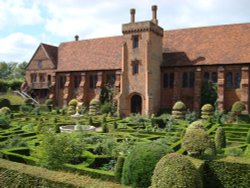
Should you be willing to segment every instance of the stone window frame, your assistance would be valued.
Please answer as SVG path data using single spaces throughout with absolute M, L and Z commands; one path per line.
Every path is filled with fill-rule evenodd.
M 43 83 L 46 82 L 46 73 L 39 73 L 39 82 Z
M 182 88 L 193 88 L 195 83 L 195 72 L 193 71 L 184 71 L 186 72 L 182 72 Z
M 241 84 L 241 71 L 239 70 L 237 71 L 233 70 L 229 70 L 231 71 L 227 71 L 225 74 L 225 88 L 228 89 L 236 89 L 240 88 Z
M 81 77 L 81 75 L 74 75 L 74 88 L 77 89 L 80 87 Z
M 137 35 L 133 35 L 132 38 L 132 48 L 134 49 L 138 49 L 139 47 L 139 43 L 140 37 L 137 33 Z
M 106 84 L 109 85 L 114 86 L 116 79 L 116 74 L 114 73 L 107 73 L 106 76 Z
M 175 79 L 174 72 L 165 72 L 163 75 L 163 88 L 173 88 L 174 86 L 174 79 L 175 81 L 174 77 Z
M 215 71 L 205 71 L 203 74 L 203 80 L 208 81 L 212 81 L 213 83 L 217 83 L 218 79 L 218 73 Z
M 131 62 L 132 70 L 132 75 L 136 75 L 139 74 L 140 70 L 140 66 L 141 62 L 138 60 L 134 60 Z
M 37 74 L 35 73 L 31 73 L 30 75 L 31 79 L 31 83 L 33 83 L 37 82 Z
M 66 75 L 60 75 L 59 78 L 59 87 L 60 89 L 64 89 L 66 81 Z
M 42 60 L 38 60 L 37 62 L 37 66 L 40 70 L 41 69 L 43 65 L 43 61 Z

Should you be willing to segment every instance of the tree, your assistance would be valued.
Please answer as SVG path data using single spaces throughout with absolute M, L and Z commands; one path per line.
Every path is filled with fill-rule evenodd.
M 201 106 L 203 106 L 205 104 L 213 104 L 211 105 L 215 106 L 217 99 L 217 84 L 212 82 L 213 81 L 208 80 L 204 80 L 206 81 L 203 81 L 201 91 Z

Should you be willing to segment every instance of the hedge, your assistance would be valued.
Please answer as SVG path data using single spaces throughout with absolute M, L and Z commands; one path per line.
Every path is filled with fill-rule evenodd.
M 7 92 L 9 88 L 12 90 L 19 90 L 21 86 L 21 85 L 23 82 L 23 80 L 4 80 L 0 79 L 0 92 Z
M 59 188 L 63 187 L 68 188 L 68 187 L 72 188 L 77 187 L 94 188 L 98 187 L 121 188 L 126 186 L 121 185 L 111 182 L 93 179 L 87 176 L 81 176 L 77 174 L 55 171 L 48 170 L 40 167 L 31 166 L 13 162 L 7 161 L 0 158 L 0 178 L 1 176 L 0 183 L 1 187 L 42 187 Z
M 222 159 L 211 161 L 206 161 L 204 169 L 205 176 L 206 178 L 204 179 L 206 187 L 209 188 L 216 187 L 221 188 L 219 187 L 227 188 L 238 187 L 245 188 L 249 188 L 250 182 L 250 158 L 234 157 L 228 157 Z

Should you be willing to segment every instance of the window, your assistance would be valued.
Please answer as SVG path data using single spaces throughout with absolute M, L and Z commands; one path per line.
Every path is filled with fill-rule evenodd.
M 227 72 L 226 74 L 226 78 L 225 85 L 226 83 L 226 88 L 233 88 L 233 73 L 231 72 Z
M 188 86 L 188 73 L 186 72 L 183 73 L 182 82 L 182 86 L 183 88 L 187 88 Z
M 135 61 L 137 62 L 133 62 L 132 65 L 132 73 L 134 74 L 138 74 L 139 72 L 139 62 Z
M 79 75 L 75 75 L 74 78 L 74 88 L 79 88 L 79 87 L 81 80 L 81 76 Z
M 40 70 L 42 68 L 42 64 L 43 64 L 42 60 L 40 60 L 37 62 L 37 66 Z
M 66 76 L 60 76 L 59 79 L 59 85 L 60 89 L 63 89 L 66 82 Z
M 205 72 L 204 75 L 204 80 L 209 80 L 209 72 Z
M 217 73 L 218 72 L 212 72 L 212 78 L 211 79 L 213 83 L 217 83 L 218 78 Z
M 90 75 L 89 78 L 89 88 L 93 89 L 96 88 L 97 79 L 97 75 Z
M 133 48 L 138 48 L 139 46 L 139 37 L 140 36 L 136 35 L 134 36 L 133 37 Z
M 163 88 L 173 88 L 174 84 L 174 73 L 164 73 L 163 78 Z
M 241 76 L 240 72 L 236 72 L 235 74 L 234 81 L 234 87 L 236 88 L 240 88 Z
M 39 81 L 41 82 L 45 82 L 46 75 L 43 73 L 44 74 L 39 74 Z
M 107 74 L 106 79 L 106 84 L 113 85 L 114 85 L 115 81 L 115 74 L 114 73 L 112 74 Z
M 164 73 L 163 78 L 163 88 L 168 88 L 169 86 L 169 82 L 168 79 L 169 81 L 168 77 L 168 73 Z
M 33 83 L 37 81 L 37 75 L 34 73 L 32 73 L 31 76 L 31 82 Z
M 183 72 L 182 81 L 182 87 L 185 88 L 190 88 L 194 87 L 195 80 L 195 76 L 194 72 Z

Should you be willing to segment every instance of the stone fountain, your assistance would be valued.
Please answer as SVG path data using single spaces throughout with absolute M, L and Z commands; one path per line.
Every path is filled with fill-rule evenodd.
M 83 115 L 82 116 L 79 112 L 79 105 L 82 105 L 78 103 L 76 107 L 76 113 L 70 116 L 75 120 L 75 125 L 70 125 L 60 126 L 60 132 L 65 132 L 82 131 L 95 131 L 96 128 L 94 126 L 88 125 L 80 125 L 79 120 Z

